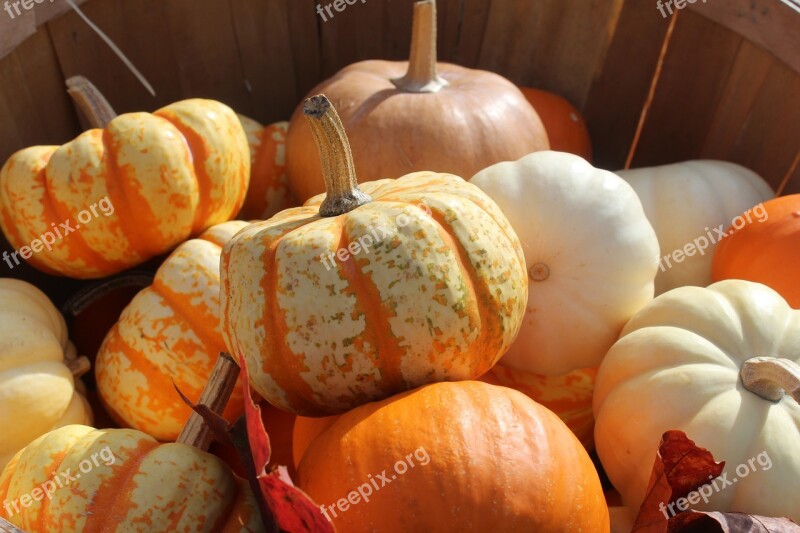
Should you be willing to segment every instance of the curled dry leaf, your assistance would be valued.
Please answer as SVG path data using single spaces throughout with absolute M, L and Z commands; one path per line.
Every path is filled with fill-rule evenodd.
M 245 393 L 246 444 L 249 449 L 244 451 L 251 456 L 242 458 L 248 466 L 253 465 L 261 497 L 259 501 L 266 526 L 272 523 L 277 530 L 293 533 L 305 532 L 333 533 L 334 529 L 331 523 L 324 517 L 319 508 L 304 492 L 294 486 L 285 467 L 278 467 L 267 473 L 266 468 L 271 456 L 271 448 L 268 434 L 265 428 L 259 407 L 255 404 L 249 391 L 249 378 L 246 361 L 243 357 L 240 361 L 242 373 L 242 386 Z M 241 419 L 234 427 L 234 442 L 241 455 L 243 451 L 241 447 L 242 426 Z
M 689 510 L 683 512 L 674 505 L 675 501 L 686 496 L 722 474 L 726 462 L 716 462 L 711 452 L 698 446 L 681 431 L 671 430 L 663 434 L 656 457 L 646 496 L 632 529 L 632 533 L 688 533 L 692 532 L 749 533 L 800 533 L 800 527 L 787 518 L 771 518 L 738 513 L 705 512 Z M 672 517 L 671 508 L 677 513 Z

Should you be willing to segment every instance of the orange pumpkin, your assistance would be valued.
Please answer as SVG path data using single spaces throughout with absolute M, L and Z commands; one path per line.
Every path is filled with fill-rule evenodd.
M 761 283 L 770 287 L 780 294 L 793 308 L 800 309 L 800 193 L 770 200 L 750 210 L 734 222 L 734 226 L 728 229 L 726 238 L 721 240 L 717 245 L 712 264 L 712 279 L 716 281 L 727 279 L 742 279 Z M 744 218 L 749 214 L 751 221 Z
M 364 403 L 435 381 L 473 379 L 487 372 L 509 347 L 521 325 L 527 300 L 527 277 L 522 246 L 501 211 L 487 195 L 457 176 L 424 172 L 357 185 L 347 138 L 335 110 L 323 95 L 306 101 L 307 117 L 318 139 L 330 195 L 312 198 L 304 207 L 287 210 L 267 221 L 246 226 L 224 248 L 221 261 L 222 332 L 230 353 L 247 361 L 252 388 L 273 405 L 308 417 L 337 414 Z
M 597 368 L 579 369 L 560 376 L 549 376 L 536 374 L 499 365 L 497 365 L 479 379 L 484 382 L 511 388 L 521 392 L 558 415 L 579 439 L 587 450 L 592 450 L 594 446 L 593 438 L 594 420 L 592 409 L 592 399 Z
M 582 115 L 568 100 L 556 94 L 550 92 L 532 88 L 520 87 L 522 93 L 538 114 L 547 132 L 551 150 L 567 152 L 580 156 L 590 162 L 592 161 L 592 147 L 587 125 Z
M 289 123 L 285 121 L 264 126 L 252 119 L 238 115 L 247 136 L 251 154 L 251 168 L 250 183 L 244 204 L 237 218 L 245 220 L 266 220 L 282 210 L 299 205 L 289 191 L 286 170 L 286 139 Z
M 172 104 L 153 113 L 129 113 L 115 117 L 109 106 L 104 115 L 110 119 L 104 127 L 89 130 L 63 146 L 34 146 L 12 154 L 0 171 L 0 225 L 9 242 L 19 251 L 12 255 L 18 263 L 20 256 L 42 271 L 77 278 L 100 278 L 129 268 L 168 251 L 179 243 L 211 226 L 232 219 L 241 208 L 249 182 L 250 158 L 244 132 L 234 112 L 222 103 L 209 100 L 191 99 Z M 85 81 L 72 90 L 85 91 L 84 98 L 93 88 Z
M 196 401 L 211 372 L 219 353 L 226 350 L 219 327 L 219 261 L 222 247 L 241 229 L 248 225 L 242 221 L 232 221 L 212 227 L 197 238 L 181 244 L 164 262 L 158 270 L 152 285 L 140 291 L 123 311 L 118 321 L 108 333 L 99 350 L 95 364 L 98 389 L 104 405 L 120 425 L 141 430 L 161 440 L 174 440 L 192 412 L 175 390 L 176 385 L 191 401 Z M 223 415 L 233 422 L 243 411 L 241 391 L 238 386 Z
M 325 94 L 338 110 L 353 145 L 353 156 L 357 173 L 362 181 L 393 178 L 417 171 L 447 172 L 466 178 L 494 163 L 517 159 L 531 152 L 549 149 L 547 135 L 539 117 L 516 86 L 497 74 L 444 63 L 436 63 L 436 15 L 434 2 L 427 0 L 415 4 L 410 62 L 364 61 L 350 65 L 312 90 L 310 94 Z M 319 159 L 314 157 L 315 141 L 305 121 L 301 104 L 291 118 L 287 144 L 287 165 L 290 187 L 296 198 L 302 201 L 325 191 Z
M 316 437 L 335 422 L 339 418 L 338 414 L 333 416 L 316 418 L 297 416 L 294 424 L 292 444 L 292 454 L 295 467 L 299 466 L 301 459 L 310 445 Z
M 472 381 L 435 383 L 374 403 L 365 404 L 345 414 L 315 438 L 299 464 L 297 485 L 318 503 L 339 531 L 533 531 L 541 533 L 571 531 L 608 533 L 609 518 L 599 477 L 585 449 L 558 417 L 523 394 L 508 388 Z

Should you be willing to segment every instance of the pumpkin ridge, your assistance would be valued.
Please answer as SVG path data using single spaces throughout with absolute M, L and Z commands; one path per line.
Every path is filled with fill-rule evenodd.
M 204 139 L 195 131 L 180 121 L 176 115 L 167 109 L 161 109 L 153 114 L 164 119 L 174 126 L 183 137 L 192 157 L 192 171 L 198 186 L 198 201 L 192 226 L 192 235 L 203 230 L 211 216 L 211 191 L 214 187 L 214 182 L 204 166 L 208 156 L 208 150 Z M 242 203 L 237 200 L 237 204 Z
M 43 183 L 45 190 L 42 207 L 44 211 L 43 216 L 44 221 L 49 220 L 58 223 L 67 220 L 75 222 L 71 213 L 62 203 L 55 200 L 50 184 L 47 171 L 49 163 L 41 168 L 37 177 Z M 102 270 L 118 266 L 118 263 L 106 260 L 92 247 L 88 244 L 80 231 L 73 231 L 70 235 L 66 236 L 59 242 L 66 243 L 69 250 L 68 254 L 71 258 L 76 252 L 73 247 L 81 249 L 88 257 L 82 257 L 91 269 Z M 48 260 L 58 263 L 67 269 L 71 270 L 70 262 L 60 260 L 57 256 L 49 255 Z M 35 263 L 41 263 L 35 253 L 30 260 L 36 259 Z M 67 237 L 73 240 L 66 241 Z M 79 251 L 78 255 L 82 255 Z
M 271 339 L 266 335 L 263 342 L 264 349 L 261 353 L 272 354 L 272 357 L 265 357 L 262 364 L 262 371 L 268 373 L 285 393 L 291 404 L 303 406 L 298 409 L 303 411 L 307 407 L 311 410 L 318 406 L 316 400 L 312 406 L 305 398 L 314 396 L 310 386 L 302 378 L 299 372 L 292 372 L 289 367 L 293 364 L 299 364 L 295 355 L 290 350 L 285 340 L 288 334 L 288 327 L 283 317 L 278 300 L 277 249 L 286 232 L 273 241 L 264 253 L 261 261 L 265 266 L 265 274 L 261 281 L 265 296 L 265 308 L 268 316 L 258 322 L 263 324 L 265 331 L 275 331 L 280 333 Z M 273 327 L 268 328 L 264 322 L 270 320 Z M 297 394 L 297 390 L 302 390 L 304 394 Z M 292 384 L 291 388 L 285 385 Z
M 106 170 L 103 174 L 106 187 L 106 192 L 118 216 L 120 230 L 127 240 L 129 246 L 138 257 L 147 257 L 151 255 L 148 251 L 148 247 L 144 242 L 144 238 L 130 224 L 137 219 L 133 215 L 132 203 L 123 179 L 120 173 L 120 168 L 117 162 L 116 144 L 107 127 L 102 131 L 103 149 L 103 164 Z
M 492 337 L 499 328 L 486 308 L 491 307 L 493 311 L 499 311 L 494 304 L 493 300 L 488 292 L 488 287 L 480 281 L 469 257 L 461 242 L 444 219 L 442 214 L 431 208 L 431 218 L 435 221 L 440 229 L 440 235 L 444 242 L 448 244 L 451 250 L 455 250 L 454 258 L 457 263 L 467 290 L 478 308 L 480 322 L 477 326 L 480 330 L 478 337 L 469 348 L 473 353 L 477 353 L 480 357 L 474 359 L 475 364 L 479 366 L 475 373 L 476 377 L 487 372 L 496 361 L 492 361 L 487 365 L 482 355 L 487 352 Z M 498 358 L 503 354 L 498 353 Z
M 372 362 L 378 368 L 383 382 L 379 388 L 391 394 L 404 390 L 404 380 L 401 366 L 402 358 L 405 352 L 400 345 L 399 340 L 393 336 L 390 320 L 391 312 L 384 306 L 381 300 L 380 292 L 371 277 L 360 269 L 358 259 L 351 257 L 352 261 L 336 262 L 340 266 L 337 270 L 348 282 L 348 289 L 351 289 L 358 307 L 364 316 L 365 326 L 363 335 L 369 335 L 375 344 L 375 351 L 376 359 Z M 351 241 L 346 229 L 345 220 L 343 216 L 337 222 L 341 232 L 337 249 L 347 249 Z M 362 258 L 361 262 L 369 260 Z
M 124 496 L 125 507 L 129 507 L 133 503 L 130 499 L 133 494 L 132 490 L 126 488 L 138 472 L 146 457 L 160 446 L 160 442 L 144 434 L 151 439 L 149 442 L 145 439 L 140 440 L 138 445 L 123 464 L 111 475 L 104 479 L 94 496 L 87 506 L 87 516 L 84 531 L 88 533 L 103 533 L 109 530 L 106 524 L 109 520 L 116 524 L 117 516 L 125 516 L 125 513 L 114 512 L 122 505 Z M 91 511 L 95 508 L 108 510 L 104 513 L 95 513 Z

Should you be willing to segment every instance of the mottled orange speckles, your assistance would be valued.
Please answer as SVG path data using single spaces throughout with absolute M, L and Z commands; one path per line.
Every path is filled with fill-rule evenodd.
M 246 138 L 236 115 L 222 104 L 205 100 L 189 100 L 171 105 L 154 114 L 132 113 L 117 117 L 103 130 L 90 130 L 62 147 L 33 147 L 14 154 L 0 172 L 0 225 L 15 249 L 27 246 L 55 224 L 77 219 L 77 214 L 108 195 L 115 212 L 102 222 L 94 221 L 91 229 L 81 229 L 58 241 L 54 249 L 34 255 L 31 261 L 38 269 L 78 278 L 103 277 L 136 265 L 154 256 L 164 253 L 193 234 L 235 216 L 243 202 L 249 178 L 250 160 Z M 182 132 L 157 113 L 180 115 Z M 205 155 L 212 153 L 215 163 L 203 164 Z M 33 179 L 43 168 L 48 180 Z M 203 119 L 192 119 L 201 114 Z

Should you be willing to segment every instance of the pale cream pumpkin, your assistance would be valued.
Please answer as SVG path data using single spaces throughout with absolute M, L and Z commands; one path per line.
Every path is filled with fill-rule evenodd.
M 768 184 L 756 174 L 745 167 L 729 162 L 705 160 L 697 160 L 655 167 L 616 172 L 634 188 L 655 231 L 660 244 L 661 258 L 655 284 L 656 295 L 681 286 L 692 285 L 705 287 L 711 283 L 711 263 L 716 243 L 729 228 L 734 218 L 760 203 L 774 197 L 774 193 Z M 753 223 L 758 219 L 752 215 Z
M 246 226 L 224 249 L 221 263 L 223 335 L 230 352 L 247 360 L 252 385 L 270 404 L 311 417 L 339 413 L 358 405 L 430 382 L 478 378 L 495 364 L 517 334 L 525 308 L 527 281 L 520 242 L 496 204 L 476 187 L 453 175 L 424 172 L 357 185 L 349 144 L 335 111 L 324 96 L 307 100 L 306 113 L 320 146 L 329 194 L 312 198 L 303 207 L 286 210 L 267 221 Z
M 89 424 L 92 420 L 92 412 L 82 393 L 82 383 L 74 377 L 89 369 L 86 357 L 76 357 L 75 348 L 68 339 L 65 320 L 47 297 L 37 288 L 21 280 L 2 278 L 0 282 L 0 300 L 3 304 L 0 314 L 0 468 L 4 467 L 11 457 L 30 442 L 52 429 L 69 424 Z
M 220 332 L 219 321 L 219 263 L 222 246 L 248 223 L 241 221 L 231 221 L 213 227 L 195 239 L 183 243 L 168 257 L 157 271 L 153 284 L 139 292 L 125 309 L 104 340 L 96 360 L 96 378 L 101 399 L 111 414 L 120 424 L 143 431 L 161 440 L 175 440 L 192 411 L 175 391 L 175 386 L 192 401 L 197 401 L 219 354 L 226 349 Z M 243 411 L 241 391 L 238 386 L 223 415 L 232 423 Z
M 594 399 L 596 449 L 610 479 L 628 506 L 636 510 L 644 497 L 662 434 L 669 429 L 682 430 L 699 446 L 710 450 L 717 461 L 725 461 L 726 481 L 739 480 L 735 484 L 716 483 L 724 489 L 715 492 L 708 503 L 692 506 L 700 510 L 734 511 L 769 516 L 786 516 L 800 522 L 800 452 L 800 311 L 791 309 L 781 296 L 765 285 L 739 280 L 725 280 L 705 288 L 682 287 L 659 296 L 631 319 L 599 368 Z
M 471 180 L 499 205 L 522 242 L 529 279 L 529 292 L 526 312 L 520 334 L 502 360 L 505 366 L 547 376 L 562 375 L 575 370 L 597 366 L 629 318 L 653 298 L 653 285 L 658 259 L 658 244 L 654 233 L 632 188 L 612 173 L 595 168 L 580 157 L 566 153 L 549 151 L 531 154 L 517 161 L 496 164 L 475 175 Z

